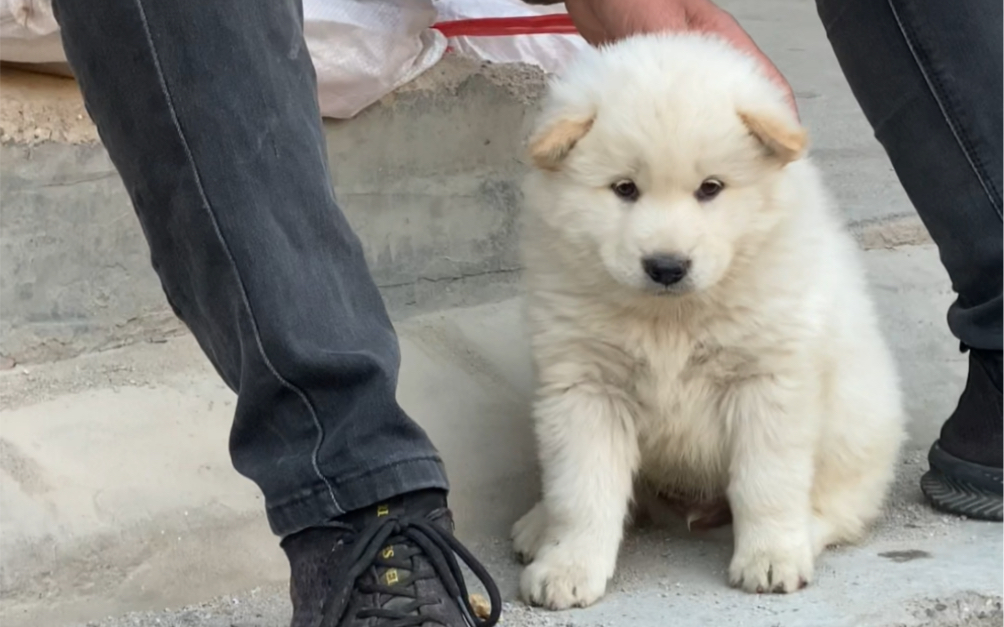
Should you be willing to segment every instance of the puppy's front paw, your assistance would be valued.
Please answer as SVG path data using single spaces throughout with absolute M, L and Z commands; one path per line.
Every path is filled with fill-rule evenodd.
M 514 524 L 511 535 L 514 549 L 521 562 L 527 563 L 533 560 L 543 540 L 547 524 L 547 513 L 543 503 L 539 502 Z
M 595 555 L 556 545 L 548 545 L 542 549 L 533 563 L 526 567 L 522 574 L 520 587 L 523 599 L 528 603 L 554 610 L 560 610 L 575 607 L 585 607 L 594 603 L 603 596 L 612 569 Z
M 766 592 L 785 593 L 797 591 L 810 583 L 813 575 L 813 555 L 809 538 L 794 540 L 790 538 L 778 538 L 772 539 L 762 538 L 758 541 L 751 539 L 745 542 L 738 542 L 729 570 L 730 583 L 748 592 L 762 593 Z

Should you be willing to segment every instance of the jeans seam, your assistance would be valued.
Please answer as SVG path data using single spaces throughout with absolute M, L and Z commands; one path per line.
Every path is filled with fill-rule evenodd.
M 158 82 L 170 113 L 173 125 L 181 142 L 188 165 L 192 172 L 200 199 L 209 217 L 215 236 L 222 247 L 237 283 L 241 298 L 241 303 L 250 320 L 257 350 L 267 368 L 280 384 L 294 393 L 305 405 L 318 433 L 317 441 L 311 456 L 311 462 L 316 475 L 323 482 L 337 514 L 344 513 L 338 503 L 331 483 L 320 470 L 318 458 L 320 449 L 324 438 L 324 430 L 315 408 L 304 391 L 282 376 L 277 370 L 264 349 L 257 322 L 248 297 L 246 289 L 230 247 L 223 235 L 202 183 L 200 174 L 176 111 L 152 36 L 142 0 L 135 0 L 145 38 L 151 54 Z
M 991 205 L 995 210 L 999 218 L 1002 218 L 1002 210 L 999 202 L 995 199 L 989 178 L 984 173 L 985 168 L 982 161 L 964 136 L 956 121 L 950 113 L 947 103 L 943 100 L 941 92 L 938 88 L 941 84 L 928 71 L 923 62 L 913 39 L 909 33 L 897 9 L 893 0 L 886 1 L 908 48 L 921 74 L 945 121 L 986 195 Z

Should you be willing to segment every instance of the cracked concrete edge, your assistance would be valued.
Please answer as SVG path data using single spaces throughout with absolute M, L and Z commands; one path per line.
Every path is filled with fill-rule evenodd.
M 9 337 L 20 335 L 18 339 L 22 348 L 14 357 L 5 350 L 0 351 L 0 370 L 10 369 L 18 365 L 43 363 L 72 358 L 84 354 L 108 351 L 142 342 L 158 343 L 187 333 L 186 327 L 170 310 L 165 303 L 163 310 L 133 317 L 105 328 L 76 334 L 70 338 L 34 333 L 32 329 L 10 330 L 8 324 L 0 323 L 0 336 Z
M 94 144 L 99 142 L 97 131 L 86 111 L 76 82 L 70 78 L 26 71 L 20 66 L 4 65 L 0 71 L 0 143 L 9 144 L 36 145 L 43 142 L 56 142 L 68 144 Z
M 901 247 L 928 244 L 932 242 L 929 232 L 916 214 L 906 214 L 877 219 L 854 222 L 847 226 L 863 250 L 886 249 L 893 249 Z

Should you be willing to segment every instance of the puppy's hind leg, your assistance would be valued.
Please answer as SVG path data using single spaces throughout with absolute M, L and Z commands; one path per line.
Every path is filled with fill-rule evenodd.
M 860 483 L 844 476 L 841 485 L 817 486 L 818 493 L 814 495 L 812 533 L 813 551 L 818 557 L 827 547 L 858 542 L 866 534 L 868 527 L 879 515 L 888 482 L 874 478 L 869 478 Z
M 541 521 L 536 516 L 544 513 L 546 522 L 536 548 L 533 561 L 524 571 L 521 578 L 521 593 L 526 601 L 553 609 L 588 606 L 602 597 L 615 568 L 639 457 L 633 419 L 627 400 L 609 395 L 591 386 L 581 385 L 538 400 L 535 407 L 538 444 L 542 467 L 544 495 L 541 504 L 518 524 L 514 532 L 517 537 L 529 526 Z
M 813 489 L 814 528 L 813 541 L 817 552 L 832 544 L 857 542 L 867 533 L 869 525 L 881 515 L 884 502 L 895 475 L 896 464 L 905 435 L 905 416 L 894 362 L 877 330 L 873 327 L 870 334 L 866 332 L 844 349 L 844 359 L 838 362 L 831 384 L 830 406 L 818 458 Z
M 813 489 L 813 539 L 814 551 L 817 555 L 830 545 L 858 542 L 867 532 L 869 527 L 881 514 L 883 505 L 894 476 L 895 462 L 899 447 L 898 432 L 890 430 L 889 437 L 878 436 L 871 442 L 861 443 L 853 450 L 846 450 L 846 443 L 838 442 L 821 453 L 823 458 L 816 471 Z

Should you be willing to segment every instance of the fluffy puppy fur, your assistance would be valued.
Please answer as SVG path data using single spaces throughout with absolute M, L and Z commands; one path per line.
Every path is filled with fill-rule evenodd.
M 748 591 L 792 592 L 812 581 L 814 559 L 829 544 L 858 540 L 881 511 L 903 435 L 903 415 L 895 365 L 880 331 L 854 244 L 829 200 L 816 168 L 805 157 L 806 135 L 777 88 L 760 73 L 756 62 L 715 39 L 689 35 L 646 35 L 584 53 L 552 86 L 528 148 L 536 168 L 527 181 L 523 249 L 528 286 L 527 309 L 537 380 L 534 416 L 543 481 L 543 499 L 513 527 L 514 548 L 529 562 L 521 577 L 521 592 L 528 601 L 555 609 L 589 605 L 599 599 L 613 573 L 629 506 L 638 481 L 696 508 L 728 499 L 735 533 L 729 582 Z

